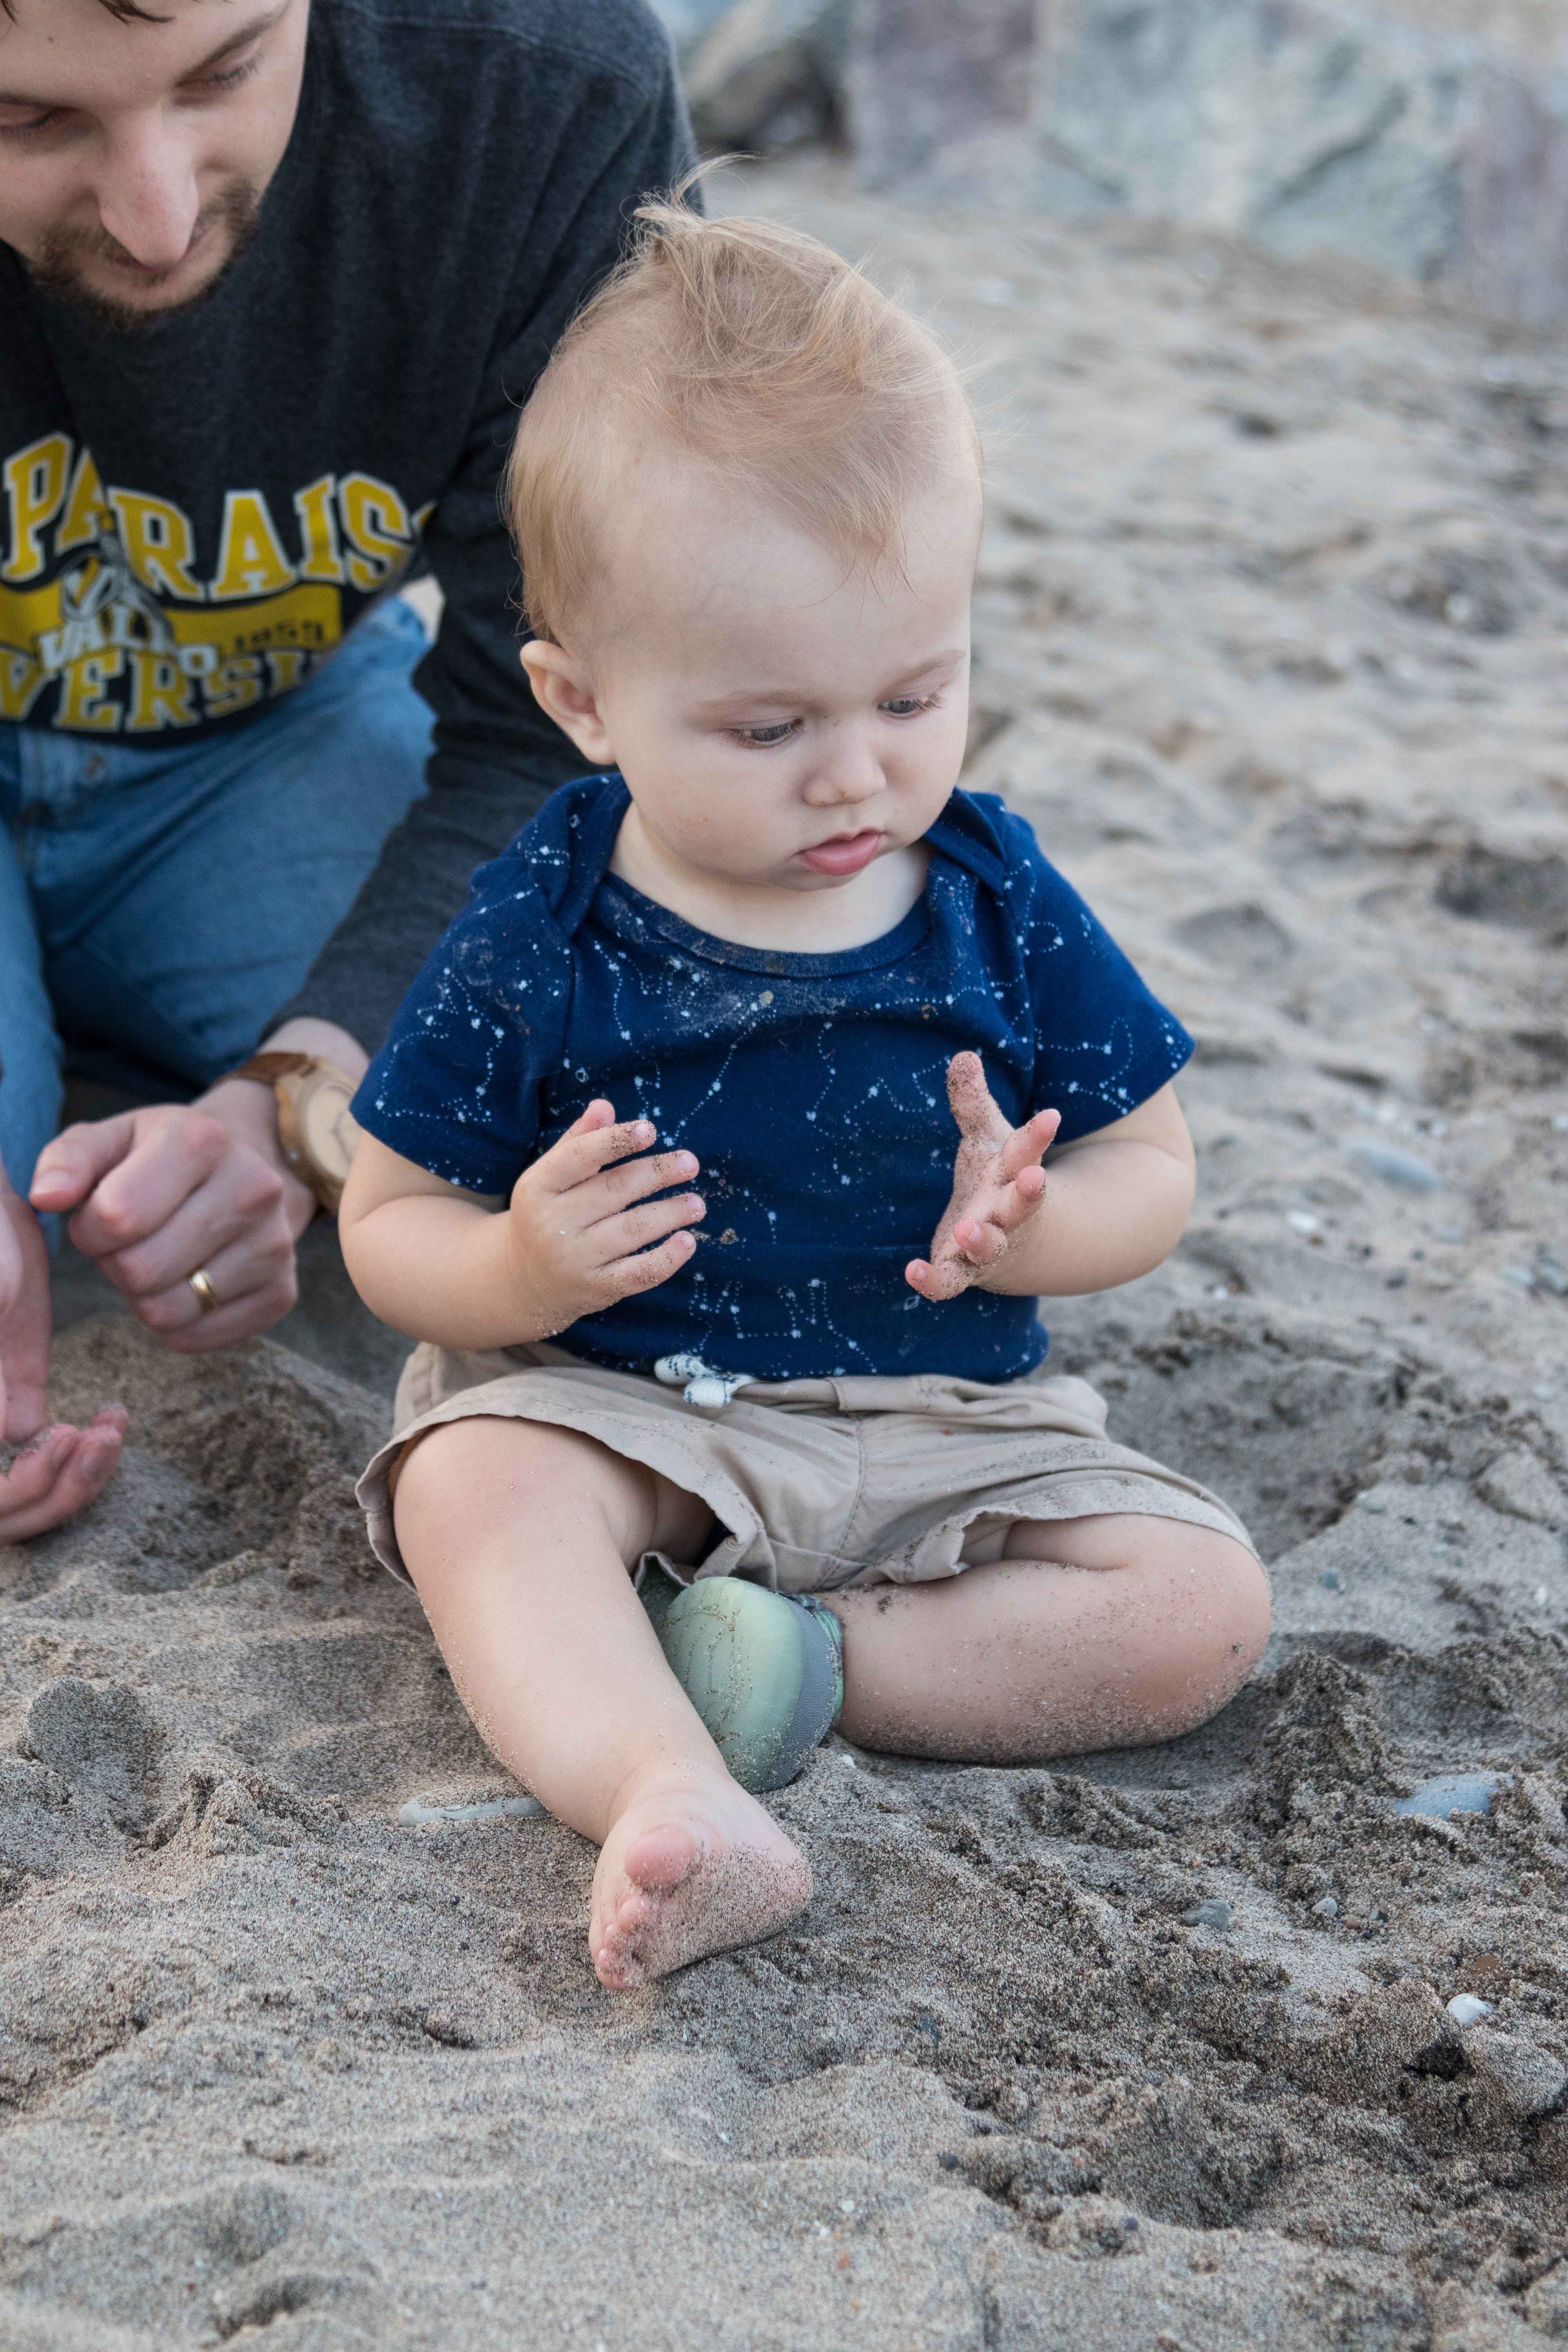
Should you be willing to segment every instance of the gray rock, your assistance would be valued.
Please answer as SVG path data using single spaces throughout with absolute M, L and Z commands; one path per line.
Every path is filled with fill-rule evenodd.
M 1559 1528 L 1568 1519 L 1568 1501 L 1555 1475 L 1530 1450 L 1519 1446 L 1496 1456 L 1475 1479 L 1476 1493 L 1497 1511 L 1540 1525 Z
M 1462 82 L 1454 63 L 1394 27 L 1378 27 L 1295 0 L 1159 0 L 1132 11 L 1116 0 L 1080 0 L 1063 13 L 1044 74 L 1038 129 L 1059 207 L 1087 214 L 1126 208 L 1243 233 L 1285 254 L 1335 249 L 1399 272 L 1435 278 L 1462 244 L 1462 200 L 1458 142 Z
M 1549 2339 L 1568 2339 L 1568 2267 L 1560 2265 L 1531 2286 L 1524 2303 L 1524 2315 L 1529 2325 Z
M 1375 1141 L 1357 1141 L 1345 1144 L 1346 1154 L 1372 1173 L 1391 1183 L 1416 1192 L 1429 1192 L 1443 1188 L 1444 1178 L 1423 1158 Z
M 506 1817 L 538 1818 L 544 1815 L 546 1810 L 539 1800 L 530 1795 L 501 1795 L 476 1802 L 446 1804 L 416 1799 L 407 1801 L 399 1810 L 396 1820 L 404 1825 L 419 1826 L 439 1822 L 468 1822 Z
M 1534 1265 L 1534 1276 L 1537 1286 L 1557 1297 L 1568 1297 L 1568 1266 L 1550 1250 L 1543 1245 L 1537 1250 Z
M 1409 1797 L 1397 1801 L 1394 1808 L 1395 1814 L 1447 1820 L 1455 1812 L 1490 1814 L 1494 1794 L 1504 1778 L 1497 1772 L 1481 1771 L 1473 1773 L 1436 1777 L 1419 1785 Z
M 651 0 L 652 9 L 664 26 L 679 62 L 683 68 L 713 26 L 732 8 L 735 0 Z
M 1556 1790 L 1537 1771 L 1527 1771 L 1519 1776 L 1519 1808 L 1546 1834 L 1560 1843 L 1568 1838 L 1568 1825 Z
M 1233 1924 L 1234 1913 L 1232 1904 L 1221 1898 L 1209 1898 L 1193 1906 L 1182 1914 L 1182 1925 L 1208 1927 L 1218 1932 L 1227 1932 Z
M 705 147 L 767 153 L 820 137 L 833 129 L 838 118 L 848 49 L 850 0 L 739 0 L 710 23 L 684 56 L 684 84 L 695 131 Z
M 1558 2057 L 1509 2034 L 1477 2029 L 1467 2039 L 1464 2048 L 1468 2062 L 1498 2106 L 1519 2120 L 1542 2115 L 1557 2107 L 1568 2087 L 1568 2068 Z
M 1035 0 L 859 0 L 848 79 L 852 138 L 858 169 L 869 185 L 879 186 L 932 173 L 963 193 L 965 182 L 977 176 L 983 194 L 1027 166 L 1036 19 Z
M 1286 257 L 1337 254 L 1469 295 L 1498 314 L 1541 325 L 1568 315 L 1568 99 L 1552 75 L 1520 54 L 1404 26 L 1349 0 L 1065 0 L 1037 10 L 1018 0 L 859 0 L 850 77 L 854 141 L 862 173 L 872 186 L 919 179 L 931 195 L 975 194 L 1013 207 L 1081 218 L 1128 211 L 1245 236 Z
M 1316 1901 L 1311 1907 L 1313 1915 L 1325 1920 L 1331 1920 L 1338 1916 L 1341 1907 L 1337 1899 L 1332 1895 L 1327 1895 Z

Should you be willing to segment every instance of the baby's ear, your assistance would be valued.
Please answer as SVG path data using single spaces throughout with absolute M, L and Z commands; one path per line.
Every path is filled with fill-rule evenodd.
M 521 647 L 520 658 L 539 706 L 596 767 L 614 763 L 614 752 L 600 712 L 594 683 L 588 668 L 560 645 L 544 639 L 532 639 Z

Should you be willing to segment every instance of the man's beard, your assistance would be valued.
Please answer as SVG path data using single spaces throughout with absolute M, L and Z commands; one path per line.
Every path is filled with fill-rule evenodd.
M 83 278 L 82 263 L 97 260 L 119 263 L 128 258 L 122 247 L 104 229 L 59 227 L 47 237 L 37 257 L 26 264 L 32 281 L 44 294 L 67 303 L 102 326 L 127 334 L 151 331 L 171 318 L 185 314 L 208 300 L 245 247 L 254 239 L 259 225 L 261 192 L 247 183 L 235 181 L 198 215 L 192 240 L 226 233 L 228 249 L 220 267 L 190 295 L 177 302 L 146 304 L 120 299 Z

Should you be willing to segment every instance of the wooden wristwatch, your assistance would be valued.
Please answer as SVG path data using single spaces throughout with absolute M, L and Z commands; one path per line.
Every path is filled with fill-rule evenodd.
M 349 1110 L 356 1084 L 331 1064 L 301 1052 L 262 1052 L 227 1076 L 272 1087 L 277 1099 L 281 1149 L 288 1165 L 311 1191 L 327 1214 L 336 1214 L 361 1131 Z

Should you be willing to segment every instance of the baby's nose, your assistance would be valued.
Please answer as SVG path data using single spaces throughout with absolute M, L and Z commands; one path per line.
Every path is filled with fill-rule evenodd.
M 864 737 L 844 734 L 830 740 L 805 788 L 805 797 L 813 805 L 825 806 L 839 803 L 865 801 L 881 790 L 883 782 L 882 768 Z

